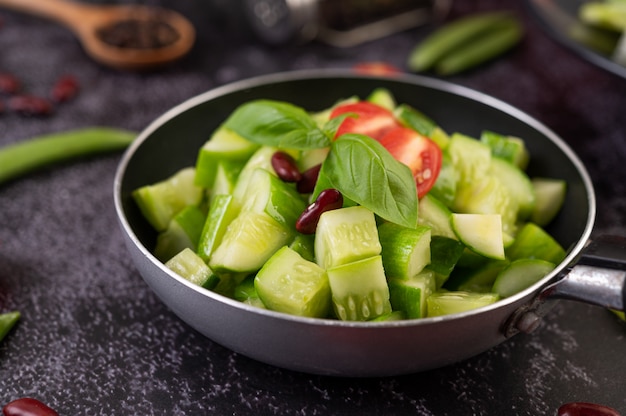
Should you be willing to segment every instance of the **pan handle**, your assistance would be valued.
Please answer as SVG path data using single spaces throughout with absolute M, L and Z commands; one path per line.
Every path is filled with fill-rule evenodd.
M 505 325 L 503 333 L 507 336 L 511 336 L 519 332 L 530 332 L 539 326 L 541 319 L 549 309 L 548 300 L 563 299 L 580 301 L 610 309 L 624 311 L 626 304 L 626 238 L 612 235 L 604 235 L 592 240 L 584 249 L 575 264 L 567 269 L 556 281 L 543 288 L 536 298 L 529 304 L 520 308 L 514 312 Z

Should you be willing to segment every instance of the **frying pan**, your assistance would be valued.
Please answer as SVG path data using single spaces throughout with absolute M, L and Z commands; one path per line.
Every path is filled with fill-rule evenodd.
M 624 299 L 624 268 L 620 259 L 626 251 L 624 240 L 614 236 L 589 243 L 596 211 L 592 182 L 579 159 L 563 140 L 535 119 L 505 103 L 484 94 L 443 81 L 414 75 L 383 77 L 359 75 L 344 70 L 309 70 L 269 75 L 241 81 L 217 88 L 192 98 L 165 113 L 146 128 L 122 157 L 114 181 L 115 206 L 126 245 L 141 276 L 163 302 L 186 323 L 215 342 L 246 356 L 279 367 L 315 374 L 357 377 L 398 375 L 428 370 L 463 360 L 485 351 L 518 333 L 533 330 L 558 298 L 577 299 L 623 311 Z M 400 103 L 407 103 L 429 115 L 448 132 L 459 132 L 476 137 L 485 129 L 525 138 L 530 154 L 529 175 L 562 178 L 569 184 L 563 209 L 547 229 L 568 251 L 566 258 L 554 271 L 526 290 L 489 306 L 460 314 L 412 320 L 365 323 L 298 317 L 249 306 L 194 285 L 169 270 L 151 254 L 157 236 L 140 214 L 131 197 L 133 189 L 164 179 L 183 167 L 194 166 L 198 150 L 218 125 L 239 105 L 250 100 L 263 98 L 287 101 L 311 111 L 326 109 L 340 99 L 355 95 L 364 97 L 377 87 L 388 88 Z

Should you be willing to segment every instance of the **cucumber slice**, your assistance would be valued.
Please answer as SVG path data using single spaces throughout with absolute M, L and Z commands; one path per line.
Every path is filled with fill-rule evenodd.
M 379 240 L 375 216 L 370 210 L 361 206 L 347 207 L 324 212 L 320 217 L 316 233 L 314 247 L 316 262 L 321 267 L 327 269 L 377 255 L 381 253 L 382 248 Z
M 436 283 L 434 272 L 426 270 L 408 279 L 389 279 L 388 283 L 389 287 L 391 305 L 394 311 L 402 311 L 407 319 L 411 319 L 424 318 L 427 313 L 427 304 L 426 300 L 435 290 Z
M 493 284 L 492 292 L 498 293 L 503 298 L 511 296 L 529 287 L 540 280 L 555 268 L 555 264 L 544 260 L 536 259 L 521 259 L 512 262 L 499 273 Z
M 242 212 L 247 211 L 262 213 L 266 214 L 282 225 L 295 231 L 295 223 L 306 207 L 305 201 L 293 186 L 283 181 L 273 174 L 266 170 L 261 168 L 256 168 L 252 173 L 245 193 L 246 197 L 245 201 L 242 207 Z
M 442 154 L 442 163 L 440 171 L 435 183 L 429 192 L 429 195 L 432 195 L 443 203 L 448 207 L 454 206 L 457 190 L 458 174 L 450 156 L 445 150 Z
M 430 137 L 433 130 L 438 127 L 435 122 L 423 113 L 409 105 L 405 103 L 398 105 L 394 112 L 396 117 L 403 125 L 412 129 L 425 136 Z
M 211 289 L 218 283 L 219 279 L 199 256 L 197 256 L 190 248 L 186 248 L 166 262 L 165 266 L 187 280 L 199 286 Z
M 375 88 L 366 99 L 368 101 L 379 106 L 392 111 L 396 108 L 396 103 L 395 98 L 389 90 L 385 88 Z
M 491 158 L 490 174 L 500 180 L 511 197 L 515 200 L 518 207 L 517 216 L 517 220 L 524 220 L 528 218 L 534 210 L 536 202 L 535 190 L 528 176 L 520 169 L 511 163 L 498 157 Z
M 330 150 L 330 147 L 326 147 L 322 148 L 319 148 L 304 150 L 301 153 L 300 157 L 297 161 L 298 167 L 301 172 L 304 172 L 312 167 L 322 163 L 326 158 Z
M 257 292 L 264 305 L 269 309 L 294 315 L 320 318 L 328 316 L 330 311 L 331 299 L 330 288 L 326 272 L 315 263 L 305 260 L 297 253 L 285 246 L 280 249 L 268 260 L 257 274 L 254 283 Z
M 427 316 L 430 317 L 447 315 L 465 312 L 471 310 L 490 305 L 494 303 L 500 299 L 498 294 L 492 293 L 477 293 L 461 291 L 451 291 L 447 292 L 436 292 L 430 295 L 427 299 Z
M 457 263 L 463 254 L 465 249 L 464 244 L 457 240 L 441 236 L 432 236 L 430 245 L 431 255 L 431 260 L 430 264 L 427 268 L 431 270 L 435 273 L 436 283 L 437 288 L 441 287 L 449 277 L 452 272 L 455 268 Z
M 259 145 L 245 139 L 227 127 L 221 126 L 214 132 L 209 140 L 203 145 L 198 154 L 196 162 L 196 172 L 195 181 L 197 185 L 208 188 L 214 184 L 220 162 L 235 162 L 242 166 L 259 147 Z
M 181 251 L 186 248 L 195 251 L 199 241 L 203 225 L 204 225 L 206 216 L 197 206 L 191 205 L 180 211 L 170 222 L 167 229 L 158 235 L 154 252 L 155 257 L 164 262 L 168 260 Z
M 450 136 L 441 127 L 437 126 L 431 131 L 429 136 L 443 151 L 448 147 L 450 140 Z
M 459 182 L 458 186 L 462 188 L 471 186 L 484 178 L 488 175 L 488 171 L 491 161 L 491 149 L 485 144 L 471 137 L 459 133 L 455 133 L 451 136 L 447 151 L 458 173 Z M 457 205 L 463 206 L 465 201 L 460 201 Z
M 201 202 L 203 195 L 203 189 L 194 183 L 195 173 L 195 168 L 184 168 L 168 178 L 159 182 L 141 187 L 132 192 L 132 196 L 147 221 L 159 232 L 165 230 L 174 216 L 184 208 L 190 205 L 197 205 Z
M 255 276 L 251 275 L 243 279 L 243 281 L 237 285 L 234 289 L 233 294 L 233 298 L 243 303 L 261 308 L 266 308 L 259 296 L 254 284 Z
M 465 244 L 470 250 L 489 258 L 503 260 L 505 256 L 501 219 L 500 215 L 494 214 L 467 214 L 453 213 L 451 219 L 452 227 L 459 240 Z
M 306 260 L 311 261 L 315 261 L 314 245 L 314 241 L 315 237 L 314 234 L 302 234 L 298 233 L 294 238 L 289 247 L 302 256 Z
M 498 275 L 510 262 L 507 260 L 491 260 L 477 268 L 460 268 L 456 269 L 452 276 L 445 285 L 446 289 L 454 291 L 464 291 L 482 293 L 487 293 L 492 292 L 493 285 Z
M 382 315 L 371 320 L 369 321 L 372 322 L 378 322 L 395 321 L 402 320 L 406 319 L 406 315 L 401 311 L 393 311 L 389 313 Z
M 416 275 L 422 271 L 431 261 L 431 251 L 430 247 L 431 239 L 431 235 L 430 228 L 426 226 L 419 226 L 414 229 L 405 227 L 392 223 L 384 223 L 378 227 L 379 240 L 382 247 L 382 253 L 383 265 L 387 276 L 399 279 L 407 279 Z
M 490 131 L 483 131 L 480 137 L 480 141 L 488 145 L 491 149 L 493 155 L 507 161 L 522 170 L 526 169 L 529 162 L 529 153 L 523 140 L 517 137 L 507 136 Z
M 550 223 L 559 212 L 564 203 L 567 190 L 567 184 L 565 180 L 550 178 L 533 178 L 531 181 L 536 197 L 536 204 L 530 216 L 530 221 L 542 227 Z
M 418 212 L 418 224 L 430 227 L 432 236 L 441 236 L 453 239 L 458 239 L 452 228 L 450 220 L 452 213 L 443 203 L 431 194 L 426 194 L 419 202 Z
M 217 195 L 229 195 L 233 193 L 237 181 L 240 173 L 244 165 L 238 162 L 222 161 L 217 163 L 215 179 L 209 190 L 210 190 L 210 201 Z
M 231 195 L 219 194 L 214 197 L 210 204 L 207 216 L 203 225 L 197 248 L 197 254 L 206 262 L 208 262 L 215 248 L 220 244 L 228 226 L 239 213 L 232 202 L 233 197 Z
M 526 223 L 520 230 L 511 246 L 506 249 L 507 257 L 512 260 L 516 260 L 524 258 L 532 258 L 541 259 L 558 265 L 565 258 L 566 253 L 562 246 L 550 235 L 541 227 L 533 223 Z
M 290 242 L 293 237 L 292 232 L 265 213 L 247 212 L 242 212 L 228 225 L 221 242 L 212 254 L 209 263 L 209 267 L 219 273 L 249 273 L 260 269 L 267 260 L 279 249 Z
M 364 321 L 373 319 L 391 312 L 391 306 L 389 298 L 389 290 L 383 267 L 382 257 L 380 255 L 327 269 L 327 273 L 332 295 L 333 308 L 337 317 L 342 320 L 357 321 Z

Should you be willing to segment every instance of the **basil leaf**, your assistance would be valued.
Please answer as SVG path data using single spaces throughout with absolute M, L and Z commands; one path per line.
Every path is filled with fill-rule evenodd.
M 331 140 L 317 125 L 311 116 L 303 109 L 289 103 L 269 100 L 255 100 L 242 105 L 236 109 L 225 122 L 224 125 L 251 142 L 274 147 L 298 149 L 309 149 L 326 147 L 330 145 Z
M 329 153 L 320 170 L 319 182 L 320 187 L 337 189 L 348 199 L 369 209 L 384 219 L 411 228 L 415 228 L 417 224 L 418 204 L 416 184 L 411 171 L 407 166 L 398 161 L 377 141 L 367 136 L 359 134 L 344 134 L 333 143 Z M 319 193 L 321 189 L 316 188 L 315 193 Z

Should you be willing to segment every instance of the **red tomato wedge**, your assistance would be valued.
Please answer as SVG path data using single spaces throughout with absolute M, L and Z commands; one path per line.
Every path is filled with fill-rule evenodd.
M 342 105 L 335 108 L 331 113 L 330 119 L 343 114 L 350 113 L 351 115 L 342 122 L 337 132 L 335 138 L 347 133 L 356 133 L 363 134 L 378 140 L 388 131 L 400 125 L 395 118 L 392 112 L 375 104 L 365 101 Z
M 358 73 L 362 74 L 371 75 L 395 75 L 399 74 L 403 72 L 400 68 L 388 63 L 380 61 L 370 61 L 366 62 L 360 62 L 354 65 L 353 66 L 353 70 Z
M 438 145 L 430 139 L 411 129 L 404 127 L 397 127 L 387 132 L 379 141 L 394 157 L 397 160 L 408 166 L 411 170 L 416 182 L 418 198 L 422 198 L 432 187 L 437 179 L 441 168 L 442 158 L 442 152 Z

